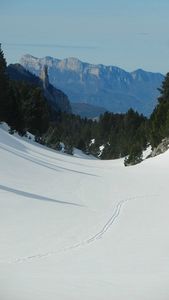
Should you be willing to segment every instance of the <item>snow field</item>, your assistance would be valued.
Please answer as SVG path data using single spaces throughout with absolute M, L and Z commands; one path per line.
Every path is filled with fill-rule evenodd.
M 169 300 L 169 237 L 168 233 L 169 223 L 169 187 L 168 183 L 169 175 L 169 152 L 154 158 L 146 160 L 137 166 L 129 167 L 123 167 L 123 160 L 105 161 L 96 160 L 85 156 L 78 151 L 74 157 L 53 151 L 30 141 L 9 134 L 2 125 L 0 131 L 0 283 L 0 300 L 57 300 L 113 300 Z

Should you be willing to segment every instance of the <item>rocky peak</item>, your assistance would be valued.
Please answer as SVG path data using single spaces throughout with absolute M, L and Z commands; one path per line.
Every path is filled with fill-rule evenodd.
M 40 71 L 40 76 L 39 76 L 43 83 L 44 90 L 45 88 L 46 90 L 49 86 L 49 82 L 48 69 L 47 65 L 42 66 L 44 65 L 42 65 Z

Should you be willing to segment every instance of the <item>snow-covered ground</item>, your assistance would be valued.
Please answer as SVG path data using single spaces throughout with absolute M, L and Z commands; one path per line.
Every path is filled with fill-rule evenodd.
M 123 167 L 123 160 L 105 161 L 90 159 L 77 153 L 77 158 L 53 151 L 29 141 L 8 134 L 2 127 L 0 133 L 0 300 L 129 300 L 169 300 L 169 152 L 154 158 L 146 160 L 141 164 L 131 167 Z

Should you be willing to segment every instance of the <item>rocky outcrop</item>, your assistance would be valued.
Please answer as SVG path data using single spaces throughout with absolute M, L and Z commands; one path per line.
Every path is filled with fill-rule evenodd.
M 48 89 L 50 84 L 49 84 L 48 69 L 47 65 L 45 65 L 41 68 L 39 76 L 43 83 L 43 87 L 44 89 Z
M 150 157 L 154 157 L 158 155 L 163 153 L 169 149 L 169 138 L 164 138 L 160 144 L 155 148 L 153 149 L 151 154 Z
M 48 71 L 48 67 L 45 65 L 41 67 L 40 74 L 40 79 L 41 79 L 43 84 L 44 94 L 49 103 L 55 108 L 57 108 L 57 110 L 59 110 L 63 112 L 71 113 L 71 106 L 67 96 L 62 91 L 57 89 L 52 85 L 49 82 Z

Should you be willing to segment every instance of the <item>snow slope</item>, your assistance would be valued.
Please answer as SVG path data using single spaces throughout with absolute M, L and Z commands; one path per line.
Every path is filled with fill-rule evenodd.
M 146 160 L 140 165 L 124 168 L 122 160 L 106 161 L 94 160 L 84 156 L 73 157 L 53 151 L 29 141 L 8 134 L 4 129 L 0 127 L 0 300 L 96 300 L 169 300 L 169 294 L 169 191 L 169 152 L 154 158 Z

